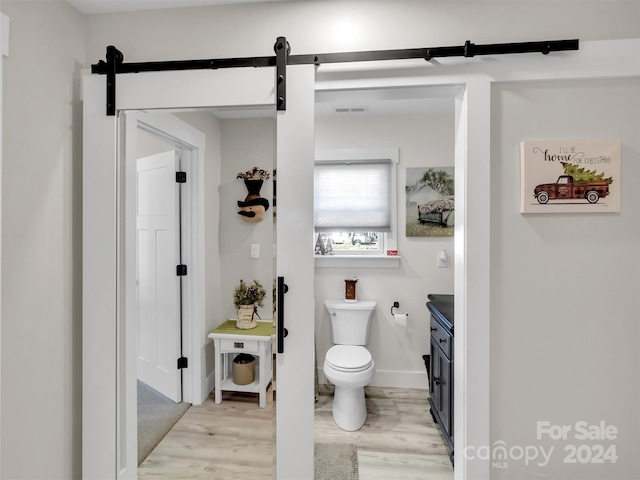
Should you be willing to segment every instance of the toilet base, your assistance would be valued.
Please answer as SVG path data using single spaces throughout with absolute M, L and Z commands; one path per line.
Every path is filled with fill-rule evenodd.
M 352 388 L 335 386 L 332 412 L 335 423 L 342 429 L 346 431 L 355 431 L 360 429 L 365 423 L 367 416 L 367 411 L 365 399 L 364 387 Z

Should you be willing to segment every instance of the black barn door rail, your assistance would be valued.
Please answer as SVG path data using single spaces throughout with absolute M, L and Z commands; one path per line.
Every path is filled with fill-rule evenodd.
M 236 58 L 124 63 L 123 54 L 113 46 L 107 46 L 106 61 L 101 60 L 91 66 L 92 73 L 107 75 L 107 115 L 115 115 L 116 107 L 116 74 L 159 71 L 211 69 L 248 67 L 276 67 L 277 87 L 277 110 L 286 111 L 286 65 L 294 65 L 376 61 L 412 59 L 423 59 L 427 61 L 440 57 L 471 57 L 485 55 L 495 55 L 525 53 L 541 53 L 545 55 L 551 52 L 579 50 L 579 39 L 477 45 L 468 41 L 462 46 L 350 52 L 317 54 L 290 55 L 290 46 L 285 37 L 278 37 L 274 46 L 275 56 L 250 57 Z

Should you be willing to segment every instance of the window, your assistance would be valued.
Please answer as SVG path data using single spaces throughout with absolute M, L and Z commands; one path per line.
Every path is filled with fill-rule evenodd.
M 397 246 L 396 233 L 396 168 L 398 160 L 398 149 L 334 149 L 330 150 L 317 150 L 316 155 L 314 200 L 315 210 L 315 237 L 314 252 L 317 257 L 387 257 L 389 250 L 396 251 Z
M 386 255 L 385 242 L 385 236 L 383 232 L 349 232 L 337 231 L 321 232 L 316 230 L 315 255 Z

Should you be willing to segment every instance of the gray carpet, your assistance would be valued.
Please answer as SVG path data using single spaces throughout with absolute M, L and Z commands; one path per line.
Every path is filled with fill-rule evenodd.
M 314 476 L 315 480 L 359 480 L 357 456 L 357 450 L 355 446 L 350 444 L 322 443 L 315 443 L 315 465 Z
M 176 403 L 153 389 L 142 382 L 138 380 L 138 403 L 137 407 L 138 417 L 138 465 L 140 465 L 182 416 L 191 405 L 188 403 Z

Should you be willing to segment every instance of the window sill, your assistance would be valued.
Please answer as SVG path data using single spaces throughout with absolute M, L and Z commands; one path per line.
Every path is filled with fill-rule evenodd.
M 340 268 L 344 267 L 373 268 L 400 268 L 400 256 L 390 256 L 382 255 L 378 256 L 368 255 L 331 255 L 329 256 L 314 256 L 316 268 Z

